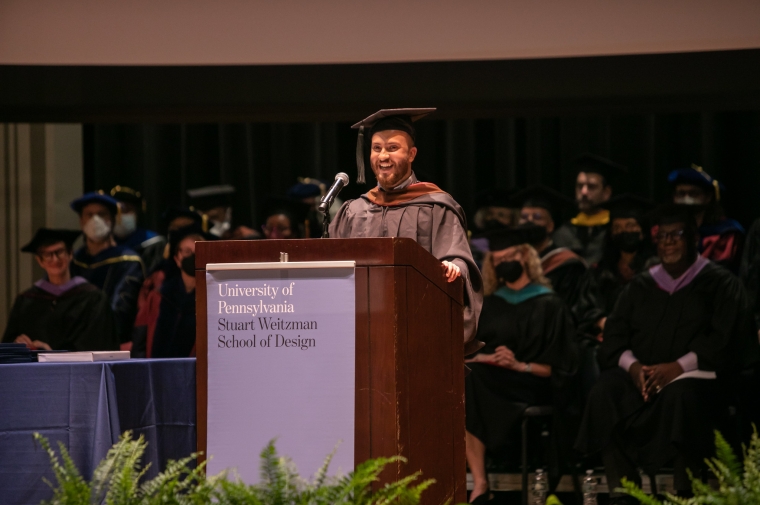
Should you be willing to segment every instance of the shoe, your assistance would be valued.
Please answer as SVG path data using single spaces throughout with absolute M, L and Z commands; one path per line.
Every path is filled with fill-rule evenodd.
M 494 497 L 492 493 L 491 494 L 490 489 L 478 496 L 469 504 L 472 505 L 485 505 L 489 503 Z

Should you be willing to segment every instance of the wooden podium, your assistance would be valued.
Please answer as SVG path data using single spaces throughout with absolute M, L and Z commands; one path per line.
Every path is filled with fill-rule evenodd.
M 434 478 L 437 483 L 423 494 L 423 503 L 465 502 L 466 495 L 463 353 L 463 280 L 446 283 L 440 262 L 411 239 L 393 238 L 366 238 L 197 242 L 196 247 L 197 311 L 197 448 L 205 453 L 207 438 L 207 302 L 205 264 L 215 263 L 278 262 L 282 251 L 287 253 L 290 261 L 327 261 L 352 260 L 356 262 L 356 312 L 355 463 L 382 456 L 403 455 L 409 463 L 397 465 L 383 474 L 384 481 L 392 481 L 420 470 L 425 478 Z

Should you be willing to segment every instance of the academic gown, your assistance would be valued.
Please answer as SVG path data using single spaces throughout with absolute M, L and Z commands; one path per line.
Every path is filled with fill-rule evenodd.
M 510 302 L 498 295 L 508 288 L 502 288 L 496 294 L 485 297 L 476 339 L 486 343 L 480 354 L 493 354 L 496 348 L 503 345 L 513 351 L 517 361 L 552 365 L 552 378 L 545 378 L 484 363 L 470 363 L 471 372 L 465 379 L 466 426 L 468 431 L 484 443 L 491 454 L 503 454 L 515 436 L 514 432 L 525 409 L 532 405 L 556 405 L 555 393 L 560 382 L 575 371 L 577 355 L 573 337 L 573 323 L 564 302 L 551 291 L 541 293 L 523 300 L 518 296 Z M 537 290 L 538 286 L 530 285 L 520 291 Z
M 653 472 L 680 455 L 697 462 L 713 450 L 712 431 L 715 421 L 712 416 L 717 410 L 716 381 L 710 379 L 682 378 L 666 386 L 646 404 L 627 372 L 618 365 L 621 355 L 628 349 L 644 366 L 672 362 L 691 352 L 696 353 L 699 371 L 736 371 L 743 367 L 742 359 L 754 353 L 745 350 L 757 348 L 757 341 L 748 322 L 745 293 L 738 279 L 724 268 L 708 262 L 690 283 L 671 294 L 659 287 L 649 270 L 637 275 L 623 290 L 612 313 L 608 317 L 598 358 L 602 373 L 589 396 L 575 448 L 586 455 L 598 452 L 613 442 L 613 435 L 623 446 L 620 450 L 648 472 Z
M 167 239 L 153 231 L 142 228 L 137 228 L 134 232 L 122 239 L 115 237 L 117 244 L 132 250 L 141 257 L 146 272 L 152 272 L 155 267 L 162 261 L 165 247 L 167 243 Z
M 85 246 L 76 251 L 70 267 L 72 276 L 80 276 L 103 291 L 108 298 L 117 323 L 117 330 L 120 340 L 124 342 L 129 340 L 137 311 L 137 297 L 144 278 L 144 271 L 141 257 L 130 249 L 118 245 L 104 250 L 93 257 L 89 255 Z
M 482 302 L 482 282 L 479 270 L 473 259 L 466 233 L 466 219 L 463 210 L 450 195 L 429 183 L 419 183 L 413 173 L 404 189 L 390 193 L 399 199 L 386 204 L 373 203 L 374 195 L 385 190 L 377 188 L 357 199 L 345 202 L 330 225 L 330 238 L 410 237 L 440 261 L 447 260 L 457 265 L 460 269 L 465 288 L 464 333 L 465 355 L 475 352 L 479 345 L 474 340 Z
M 582 258 L 567 248 L 562 248 L 553 243 L 540 253 L 541 262 L 544 274 L 551 282 L 554 291 L 570 308 L 576 303 L 580 281 L 587 269 L 586 264 Z
M 754 221 L 747 234 L 746 241 L 741 260 L 740 277 L 748 293 L 750 305 L 753 311 L 755 320 L 756 328 L 760 331 L 760 219 Z
M 75 277 L 72 287 L 61 293 L 54 294 L 36 285 L 20 294 L 15 300 L 2 341 L 11 343 L 20 335 L 25 334 L 32 340 L 40 340 L 50 345 L 53 350 L 88 351 L 119 350 L 119 343 L 116 333 L 115 321 L 107 298 L 103 292 L 83 280 L 77 284 Z
M 158 312 L 154 322 L 151 358 L 177 358 L 190 356 L 195 344 L 196 332 L 195 291 L 187 293 L 181 275 L 176 275 L 166 279 L 161 285 L 158 303 Z M 153 296 L 159 295 L 154 292 Z
M 600 261 L 603 255 L 605 240 L 608 228 L 608 225 L 588 226 L 575 225 L 569 222 L 563 225 L 554 232 L 552 239 L 556 246 L 561 247 L 567 247 L 580 256 L 589 264 L 594 264 Z

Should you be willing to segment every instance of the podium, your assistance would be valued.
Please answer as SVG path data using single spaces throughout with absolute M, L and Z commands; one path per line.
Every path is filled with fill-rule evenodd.
M 197 448 L 205 454 L 207 446 L 208 371 L 207 298 L 205 265 L 215 263 L 280 262 L 281 253 L 287 253 L 290 262 L 325 261 L 355 261 L 356 306 L 354 458 L 356 466 L 369 458 L 403 455 L 409 462 L 394 464 L 383 473 L 381 485 L 418 471 L 424 479 L 433 478 L 437 482 L 423 494 L 423 503 L 465 502 L 466 493 L 463 342 L 463 280 L 446 283 L 440 262 L 409 238 L 365 238 L 361 239 L 315 239 L 200 242 L 196 243 L 197 315 Z

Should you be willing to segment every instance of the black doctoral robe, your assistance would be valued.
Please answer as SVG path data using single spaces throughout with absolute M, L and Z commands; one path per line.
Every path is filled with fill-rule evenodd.
M 459 267 L 465 286 L 464 336 L 465 354 L 476 351 L 478 347 L 473 340 L 482 303 L 482 281 L 479 269 L 473 260 L 466 232 L 466 220 L 463 210 L 449 194 L 440 190 L 405 201 L 386 205 L 373 204 L 368 193 L 355 200 L 346 201 L 330 225 L 330 238 L 406 237 L 412 239 L 439 260 L 452 262 Z M 408 188 L 418 183 L 416 177 L 412 174 Z M 405 193 L 406 187 L 401 190 L 393 193 Z
M 576 255 L 565 258 L 561 263 L 557 264 L 551 260 L 563 249 L 553 243 L 540 253 L 544 275 L 549 279 L 556 294 L 566 303 L 568 307 L 573 307 L 578 298 L 578 290 L 581 279 L 586 272 L 587 266 L 583 259 Z
M 628 373 L 619 366 L 621 355 L 629 349 L 644 366 L 673 362 L 690 352 L 697 354 L 699 371 L 739 371 L 743 366 L 744 358 L 756 353 L 757 340 L 751 329 L 746 303 L 746 295 L 738 279 L 725 269 L 708 262 L 689 284 L 670 294 L 658 286 L 649 271 L 639 274 L 623 290 L 612 313 L 608 317 L 598 358 L 602 373 L 588 398 L 580 431 L 575 446 L 583 454 L 592 454 L 616 444 L 627 457 L 649 472 L 656 471 L 669 461 L 679 457 L 698 462 L 713 450 L 712 432 L 717 400 L 715 379 L 681 378 L 667 385 L 648 402 L 644 401 Z
M 187 292 L 181 275 L 176 275 L 166 279 L 159 290 L 161 298 L 158 316 L 155 323 L 151 358 L 180 358 L 190 356 L 195 346 L 196 330 L 195 291 Z
M 552 237 L 555 244 L 560 247 L 567 247 L 579 255 L 589 264 L 594 264 L 600 261 L 603 255 L 606 234 L 608 233 L 608 225 L 588 226 L 582 226 L 573 224 L 568 222 L 555 231 Z
M 103 292 L 89 283 L 82 283 L 57 296 L 35 286 L 20 294 L 15 300 L 2 341 L 11 343 L 20 335 L 25 334 L 32 340 L 40 340 L 50 345 L 53 350 L 85 351 L 108 350 L 119 350 L 119 343 L 116 333 L 115 321 L 107 298 Z
M 564 302 L 554 293 L 545 293 L 517 303 L 509 303 L 496 294 L 485 297 L 482 313 L 476 338 L 486 344 L 479 354 L 493 354 L 498 346 L 505 346 L 513 352 L 518 361 L 550 365 L 552 369 L 552 378 L 542 378 L 529 373 L 512 371 L 498 366 L 482 363 L 470 363 L 471 372 L 465 379 L 466 426 L 468 431 L 484 443 L 489 451 L 494 454 L 504 453 L 514 435 L 514 431 L 524 410 L 530 405 L 557 405 L 554 393 L 564 378 L 574 373 L 577 359 L 576 347 L 573 338 L 573 323 Z

